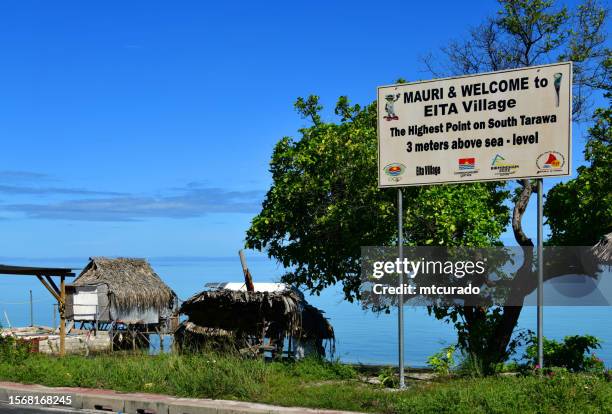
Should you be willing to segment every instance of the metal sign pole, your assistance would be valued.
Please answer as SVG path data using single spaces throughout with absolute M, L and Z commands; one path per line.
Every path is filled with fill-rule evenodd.
M 400 293 L 398 297 L 398 342 L 399 364 L 399 389 L 405 388 L 404 371 L 404 316 L 403 307 L 404 303 L 403 298 L 403 283 L 404 285 L 403 269 L 400 264 L 399 279 Z M 398 187 L 398 255 L 400 262 L 403 262 L 403 198 L 402 189 Z
M 543 347 L 543 201 L 543 180 L 538 178 L 537 183 L 537 254 L 538 277 L 537 284 L 537 335 L 538 357 L 538 363 L 540 370 L 544 368 Z

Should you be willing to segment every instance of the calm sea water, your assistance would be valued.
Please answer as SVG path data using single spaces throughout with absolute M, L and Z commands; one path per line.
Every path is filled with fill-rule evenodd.
M 318 296 L 307 296 L 309 302 L 323 310 L 334 326 L 337 338 L 336 356 L 343 361 L 370 364 L 395 364 L 397 360 L 397 314 L 378 315 L 362 310 L 359 304 L 345 302 L 340 289 L 330 288 Z M 237 258 L 159 258 L 149 260 L 162 279 L 184 300 L 203 289 L 207 282 L 242 281 L 242 271 Z M 566 335 L 589 334 L 602 338 L 603 346 L 596 354 L 603 359 L 608 367 L 612 367 L 612 307 L 545 307 L 545 336 L 560 340 Z M 36 278 L 19 276 L 0 277 L 0 316 L 3 326 L 7 325 L 7 316 L 13 326 L 25 326 L 30 324 L 29 289 L 34 293 L 34 324 L 53 326 L 53 299 Z M 452 327 L 428 315 L 425 308 L 407 308 L 405 312 L 405 361 L 408 366 L 424 366 L 429 355 L 456 341 L 456 336 Z M 271 261 L 261 257 L 249 258 L 249 266 L 256 282 L 278 281 L 284 270 Z M 39 266 L 70 266 L 80 269 L 87 263 L 87 259 L 52 260 L 20 259 L 1 258 L 0 263 L 23 264 Z M 524 307 L 519 323 L 519 328 L 536 330 L 536 307 Z

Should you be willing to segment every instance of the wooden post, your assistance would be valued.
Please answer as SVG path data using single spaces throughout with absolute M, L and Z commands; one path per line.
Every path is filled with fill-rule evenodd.
M 34 325 L 33 306 L 33 298 L 32 291 L 30 288 L 29 292 L 30 306 L 30 327 L 33 327 Z
M 57 315 L 58 311 L 57 308 L 57 304 L 53 304 L 53 331 L 55 332 L 57 328 Z
M 158 334 L 160 343 L 160 353 L 163 354 L 164 352 L 164 335 L 162 331 L 162 329 L 160 329 L 157 327 L 155 328 Z
M 59 305 L 60 323 L 60 356 L 65 356 L 65 339 L 66 335 L 65 316 L 65 277 L 61 275 L 60 284 L 60 301 Z
M 239 250 L 239 255 L 242 267 L 245 280 L 245 284 L 248 292 L 254 292 L 254 285 L 252 277 L 246 263 L 246 259 L 243 250 Z

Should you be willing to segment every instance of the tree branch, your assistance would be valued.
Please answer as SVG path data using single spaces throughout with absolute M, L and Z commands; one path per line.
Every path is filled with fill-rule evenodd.
M 528 179 L 524 179 L 520 181 L 523 188 L 516 202 L 513 210 L 512 225 L 513 232 L 517 243 L 521 246 L 532 246 L 534 245 L 532 241 L 524 232 L 522 226 L 522 217 L 528 205 L 530 197 L 533 191 L 533 187 Z

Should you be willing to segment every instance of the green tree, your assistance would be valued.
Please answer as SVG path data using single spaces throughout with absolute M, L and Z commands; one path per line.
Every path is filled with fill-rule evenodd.
M 612 108 L 599 108 L 594 114 L 595 125 L 590 128 L 584 152 L 585 160 L 590 164 L 577 168 L 577 177 L 565 183 L 557 184 L 548 192 L 544 206 L 544 212 L 551 230 L 550 244 L 557 245 L 593 245 L 605 235 L 612 232 L 612 131 L 611 127 L 612 119 Z
M 339 122 L 323 122 L 318 96 L 311 97 L 297 100 L 296 107 L 299 113 L 312 121 L 312 126 L 300 130 L 300 139 L 283 138 L 275 147 L 270 165 L 273 183 L 265 198 L 262 210 L 254 219 L 246 237 L 246 247 L 264 250 L 288 269 L 284 281 L 317 293 L 328 286 L 341 282 L 347 300 L 358 298 L 361 246 L 390 244 L 397 241 L 395 233 L 395 192 L 378 190 L 376 175 L 376 105 L 351 105 L 346 97 L 339 98 L 335 111 L 339 118 Z M 572 12 L 564 8 L 554 9 L 552 1 L 536 0 L 501 0 L 499 14 L 471 31 L 465 41 L 452 43 L 442 50 L 441 68 L 436 67 L 431 56 L 425 61 L 433 73 L 464 74 L 526 66 L 557 60 L 572 59 L 575 65 L 575 116 L 580 117 L 584 110 L 589 90 L 602 87 L 600 77 L 605 68 L 600 61 L 610 51 L 604 48 L 606 10 L 589 0 Z M 521 220 L 534 189 L 534 182 L 522 179 L 511 194 L 503 182 L 410 188 L 405 190 L 404 238 L 409 245 L 482 246 L 499 244 L 499 237 L 510 220 L 507 200 L 513 201 L 511 221 L 517 243 L 522 246 L 534 246 L 523 230 Z M 505 360 L 517 342 L 512 337 L 522 307 L 475 308 L 474 307 L 431 308 L 431 312 L 438 318 L 455 324 L 461 349 L 479 360 L 485 372 L 490 372 L 499 363 Z M 531 263 L 528 257 L 519 271 L 530 271 Z

